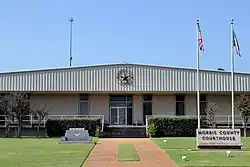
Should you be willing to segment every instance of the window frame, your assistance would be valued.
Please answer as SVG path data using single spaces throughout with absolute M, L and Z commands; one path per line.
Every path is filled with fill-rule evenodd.
M 207 94 L 200 94 L 200 105 L 199 103 L 200 108 L 200 115 L 205 116 L 206 116 L 207 112 L 206 114 L 207 99 Z M 203 105 L 205 103 L 204 113 L 201 112 L 203 109 L 200 107 L 203 106 L 202 103 Z M 198 113 L 197 102 L 196 105 L 196 116 Z M 196 96 L 196 103 L 197 101 L 197 94 Z
M 89 95 L 87 94 L 80 94 L 79 97 L 79 102 L 78 107 L 79 107 L 78 111 L 78 115 L 81 116 L 82 115 L 81 112 L 81 103 L 87 103 L 88 109 L 87 114 L 83 114 L 86 115 L 90 115 L 90 108 L 89 99 Z M 86 98 L 80 98 L 82 97 L 88 97 Z
M 185 114 L 185 95 L 183 94 L 176 94 L 176 100 L 175 111 L 175 115 L 178 116 L 184 116 Z M 180 104 L 184 105 L 183 106 L 183 111 L 182 112 L 177 110 L 180 108 L 176 107 Z

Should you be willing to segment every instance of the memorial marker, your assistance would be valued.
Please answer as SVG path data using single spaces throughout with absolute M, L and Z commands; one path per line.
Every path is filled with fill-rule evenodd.
M 58 143 L 93 143 L 92 139 L 93 138 L 89 136 L 88 130 L 86 130 L 83 128 L 70 128 L 68 131 L 67 129 L 64 138 L 63 136 L 60 142 Z

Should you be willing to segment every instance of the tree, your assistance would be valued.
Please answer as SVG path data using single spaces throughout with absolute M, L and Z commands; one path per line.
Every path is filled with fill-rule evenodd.
M 240 95 L 235 103 L 235 107 L 238 112 L 239 112 L 243 123 L 244 131 L 244 137 L 248 136 L 247 135 L 247 123 L 249 119 L 250 115 L 250 104 L 249 97 L 243 94 L 241 95 Z
M 4 95 L 0 97 L 0 115 L 3 115 L 3 119 L 5 124 L 5 136 L 8 137 L 9 137 L 10 132 L 10 128 L 9 126 L 11 121 L 14 121 L 14 116 L 12 112 L 11 112 L 8 104 L 10 97 L 9 95 Z
M 45 107 L 44 103 L 43 105 L 41 105 L 38 109 L 34 109 L 33 112 L 34 117 L 37 121 L 38 120 L 37 135 L 38 136 L 39 136 L 40 130 L 40 125 L 42 121 L 43 121 L 46 116 L 48 116 L 49 112 L 49 109 Z
M 12 113 L 17 121 L 18 125 L 18 128 L 17 137 L 20 137 L 21 135 L 21 128 L 24 121 L 25 116 L 30 114 L 31 113 L 31 109 L 29 103 L 28 95 L 25 93 L 13 93 L 9 95 L 8 102 L 8 111 Z
M 216 128 L 216 124 L 215 113 L 216 113 L 218 109 L 218 105 L 217 104 L 213 102 L 209 102 L 206 107 L 206 115 L 207 123 L 210 127 L 215 128 Z

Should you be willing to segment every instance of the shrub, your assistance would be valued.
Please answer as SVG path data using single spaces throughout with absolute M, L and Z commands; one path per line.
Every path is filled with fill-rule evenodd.
M 95 136 L 101 138 L 99 137 L 103 137 L 103 132 L 102 134 L 101 127 L 99 125 L 96 129 Z
M 48 119 L 46 123 L 46 132 L 49 137 L 60 137 L 65 135 L 66 130 L 67 130 L 70 128 L 84 128 L 87 130 L 88 130 L 90 136 L 95 136 L 97 129 L 101 127 L 100 119 L 96 118 L 71 118 L 69 119 Z
M 154 137 L 156 132 L 155 124 L 151 123 L 153 124 L 149 124 L 147 127 L 146 132 L 149 137 Z
M 165 116 L 167 117 L 149 117 L 148 121 L 148 125 L 147 132 L 149 136 L 154 137 L 188 137 L 195 136 L 196 134 L 196 132 L 198 120 L 196 117 L 187 117 L 189 116 L 181 117 L 169 117 Z

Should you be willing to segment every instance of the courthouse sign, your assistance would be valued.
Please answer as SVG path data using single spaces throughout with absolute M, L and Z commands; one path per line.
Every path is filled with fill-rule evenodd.
M 241 136 L 240 129 L 197 129 L 196 132 L 196 142 L 198 147 L 201 146 L 241 146 Z

